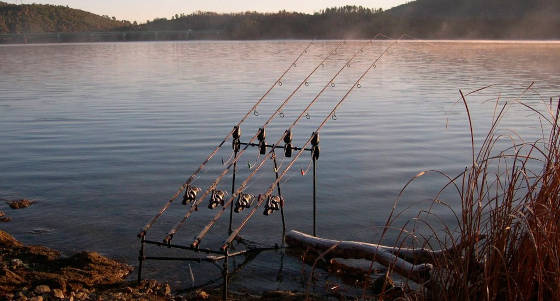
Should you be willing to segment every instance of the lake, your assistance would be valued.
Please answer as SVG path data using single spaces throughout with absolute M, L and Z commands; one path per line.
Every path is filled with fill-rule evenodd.
M 14 219 L 0 226 L 25 243 L 42 244 L 69 253 L 89 249 L 136 265 L 139 243 L 136 234 L 159 209 L 300 53 L 310 41 L 257 41 L 253 42 L 195 41 L 175 42 L 0 45 L 0 199 L 25 198 L 38 200 L 30 209 L 12 211 L 3 202 L 0 208 Z M 468 118 L 458 90 L 467 93 L 492 84 L 489 88 L 467 97 L 474 125 L 475 143 L 479 147 L 490 127 L 497 99 L 511 104 L 500 126 L 500 133 L 532 141 L 541 137 L 538 115 L 516 102 L 516 98 L 544 112 L 551 96 L 558 102 L 560 82 L 560 42 L 405 41 L 393 46 L 360 83 L 321 131 L 321 155 L 317 165 L 318 235 L 338 239 L 376 242 L 396 198 L 407 181 L 423 170 L 440 170 L 454 177 L 469 165 L 472 157 Z M 268 127 L 268 142 L 274 143 L 295 118 L 354 53 L 364 48 L 325 91 L 294 129 L 294 145 L 302 145 L 366 68 L 393 42 L 348 41 L 313 75 Z M 304 289 L 305 280 L 299 260 L 279 252 L 263 252 L 232 279 L 232 286 L 238 290 L 285 289 Z M 315 40 L 309 49 L 241 127 L 244 141 L 249 139 L 282 102 L 339 42 Z M 311 161 L 308 153 L 295 163 L 282 185 L 288 229 L 312 232 L 312 172 L 303 173 Z M 191 288 L 190 266 L 198 286 L 221 275 L 212 264 L 147 262 L 144 277 L 170 281 L 178 288 Z M 429 173 L 410 184 L 398 204 L 398 209 L 409 208 L 393 223 L 397 229 L 427 207 L 447 179 Z M 260 209 L 241 234 L 266 246 L 281 242 L 281 220 L 278 212 L 266 217 Z M 174 238 L 173 243 L 189 244 L 215 212 L 206 208 L 206 201 Z M 177 201 L 149 232 L 148 238 L 160 241 L 187 210 Z M 229 140 L 194 183 L 205 189 L 222 170 L 232 150 Z M 263 193 L 274 178 L 273 166 L 267 162 L 246 190 L 254 194 Z M 227 214 L 203 241 L 202 246 L 218 248 L 227 236 Z M 237 176 L 239 184 L 259 158 L 257 149 L 250 148 L 240 160 Z M 460 209 L 456 191 L 447 190 L 439 197 L 449 203 L 452 209 Z M 433 210 L 445 224 L 453 226 L 454 220 L 448 208 L 438 207 Z M 186 254 L 151 247 L 149 254 L 174 254 L 181 257 Z M 228 173 L 219 188 L 230 191 L 231 177 Z M 382 241 L 390 244 L 399 232 L 393 230 Z M 505 138 L 495 147 L 498 151 L 512 144 Z M 290 162 L 277 152 L 284 167 Z M 234 216 L 234 223 L 239 223 L 244 214 Z

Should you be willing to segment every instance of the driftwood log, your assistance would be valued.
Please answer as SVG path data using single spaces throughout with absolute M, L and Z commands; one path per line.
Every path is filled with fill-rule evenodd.
M 341 241 L 315 237 L 292 229 L 285 237 L 287 244 L 291 247 L 295 247 L 304 249 L 309 248 L 322 252 L 329 250 L 329 256 L 350 259 L 363 259 L 376 261 L 401 275 L 418 283 L 422 283 L 430 279 L 430 273 L 433 268 L 432 262 L 436 258 L 450 253 L 450 250 L 446 250 L 434 251 L 422 248 L 414 249 L 392 247 L 362 242 L 350 241 Z

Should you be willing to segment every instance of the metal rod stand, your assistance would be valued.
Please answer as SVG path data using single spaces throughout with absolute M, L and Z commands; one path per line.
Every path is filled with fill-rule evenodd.
M 227 300 L 229 291 L 229 258 L 241 255 L 247 255 L 253 251 L 259 252 L 267 248 L 248 249 L 233 253 L 229 253 L 229 246 L 225 246 L 225 249 L 220 250 L 206 249 L 193 246 L 178 245 L 156 241 L 146 239 L 145 233 L 140 236 L 141 242 L 139 253 L 138 282 L 142 281 L 142 274 L 143 262 L 147 260 L 170 261 L 210 262 L 215 262 L 223 259 L 223 300 Z M 205 257 L 180 257 L 158 256 L 145 256 L 145 250 L 146 244 L 163 247 L 179 249 L 200 253 L 209 254 Z M 316 163 L 317 157 L 313 156 L 313 235 L 316 236 Z M 283 246 L 286 232 L 286 223 L 284 209 L 284 200 L 282 197 L 280 181 L 276 182 L 276 189 L 281 200 L 280 207 L 282 222 L 282 244 Z M 232 233 L 234 204 L 233 200 L 230 204 L 230 215 L 228 231 L 229 235 Z M 232 196 L 235 192 L 237 162 L 233 162 L 232 187 Z M 276 180 L 280 177 L 278 161 L 275 153 L 273 153 L 274 168 Z M 294 150 L 302 150 L 314 153 L 314 148 L 301 148 L 289 146 Z M 262 145 L 251 143 L 236 142 L 240 145 L 248 145 L 254 147 L 259 147 Z M 234 147 L 234 157 L 235 159 L 240 151 Z M 275 148 L 275 145 L 266 145 L 266 147 Z M 287 146 L 278 146 L 277 148 L 283 149 Z M 267 249 L 278 249 L 277 245 L 273 248 Z M 284 265 L 282 260 L 281 266 Z
M 229 225 L 228 235 L 232 233 L 232 224 L 233 218 L 234 202 L 231 202 L 230 208 L 230 212 Z M 234 162 L 233 168 L 232 185 L 232 196 L 235 192 L 235 188 L 236 172 L 236 168 L 237 162 Z M 237 149 L 234 153 L 234 158 L 236 158 L 238 154 L 238 153 Z
M 313 157 L 313 202 L 313 236 L 316 236 L 316 159 L 314 155 Z
M 226 301 L 228 296 L 228 292 L 229 270 L 229 266 L 228 262 L 229 256 L 228 249 L 226 248 L 225 252 L 224 256 L 225 254 L 223 265 L 223 276 L 224 280 L 223 287 L 223 300 Z
M 278 194 L 281 200 L 280 207 L 281 214 L 282 220 L 282 244 L 284 243 L 285 233 L 286 232 L 285 217 L 283 208 L 284 208 L 283 200 L 281 192 L 280 183 L 279 181 L 277 184 L 277 188 Z M 279 178 L 278 167 L 276 156 L 274 152 L 273 158 L 275 175 L 277 180 Z

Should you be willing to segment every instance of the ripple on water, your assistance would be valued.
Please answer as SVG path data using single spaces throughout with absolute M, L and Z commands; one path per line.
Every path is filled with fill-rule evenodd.
M 260 97 L 305 45 L 307 41 L 225 42 L 113 43 L 0 47 L 0 197 L 15 195 L 44 200 L 39 205 L 13 214 L 13 221 L 2 226 L 26 243 L 39 243 L 68 252 L 86 249 L 99 251 L 135 264 L 138 246 L 136 232 L 176 190 L 254 102 Z M 454 176 L 468 164 L 471 154 L 469 129 L 463 104 L 457 90 L 472 91 L 490 84 L 496 85 L 468 98 L 478 146 L 489 129 L 496 98 L 504 100 L 518 97 L 533 80 L 535 89 L 522 100 L 543 109 L 549 97 L 559 97 L 560 44 L 447 42 L 435 43 L 407 42 L 384 58 L 336 112 L 337 120 L 329 120 L 321 134 L 321 157 L 318 163 L 318 208 L 319 234 L 333 238 L 375 241 L 401 188 L 422 169 L 437 169 Z M 241 274 L 254 282 L 234 281 L 233 286 L 254 288 L 287 289 L 300 287 L 301 265 L 296 259 L 276 253 L 262 253 Z M 310 110 L 310 119 L 303 119 L 294 130 L 294 144 L 302 145 L 366 66 L 382 51 L 386 44 L 380 43 L 372 46 L 341 75 Z M 244 140 L 250 138 L 276 107 L 337 42 L 318 41 L 305 59 L 284 78 L 282 86 L 276 88 L 242 127 Z M 311 231 L 311 172 L 302 177 L 299 171 L 308 167 L 309 157 L 306 153 L 281 188 L 286 198 L 286 215 L 289 229 Z M 315 74 L 284 110 L 285 118 L 275 117 L 269 128 L 269 141 L 275 141 L 351 54 L 355 45 L 349 42 L 338 55 Z M 399 208 L 412 207 L 395 222 L 400 226 L 432 199 L 444 182 L 441 176 L 428 174 L 411 184 L 399 203 Z M 537 118 L 521 106 L 513 106 L 501 125 L 529 140 L 539 136 L 540 130 Z M 243 234 L 254 240 L 270 243 L 278 242 L 280 219 L 277 214 L 267 218 L 258 212 Z M 145 275 L 178 282 L 183 288 L 192 285 L 187 264 L 149 265 Z M 176 238 L 179 243 L 189 243 L 213 213 L 203 207 Z M 195 183 L 206 186 L 223 167 L 219 160 L 230 157 L 231 147 L 229 141 Z M 160 239 L 185 212 L 185 207 L 175 204 L 153 231 L 154 239 Z M 266 165 L 248 192 L 260 194 L 273 179 L 272 166 Z M 218 270 L 206 265 L 191 265 L 198 285 L 220 275 Z M 221 220 L 204 244 L 217 247 L 225 238 L 227 225 Z M 257 151 L 251 148 L 238 166 L 238 180 L 248 176 L 247 161 L 257 161 Z M 456 194 L 449 192 L 440 196 L 457 209 Z M 226 176 L 219 188 L 228 190 L 231 177 Z M 275 281 L 280 268 L 284 272 L 283 282 Z M 505 138 L 497 147 L 509 145 Z M 437 209 L 445 218 L 449 211 Z

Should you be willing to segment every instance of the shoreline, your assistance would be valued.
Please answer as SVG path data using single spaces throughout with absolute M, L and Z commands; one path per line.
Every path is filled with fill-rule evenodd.
M 0 45 L 54 44 L 100 43 L 113 43 L 118 42 L 122 43 L 133 42 L 186 42 L 209 41 L 232 42 L 255 42 L 278 41 L 340 41 L 344 40 L 349 41 L 367 41 L 372 40 L 367 38 L 347 39 L 340 37 L 327 38 L 321 39 L 299 38 L 257 39 L 238 39 L 220 38 L 219 35 L 203 33 L 204 35 L 196 37 L 192 37 L 192 32 L 188 31 L 109 31 L 107 32 L 54 32 L 32 33 L 0 33 Z M 398 41 L 402 42 L 424 42 L 447 43 L 524 43 L 529 44 L 533 43 L 537 44 L 544 43 L 560 43 L 560 39 L 493 39 L 443 38 L 439 39 L 419 38 Z M 394 41 L 394 39 L 381 40 L 384 41 Z
M 143 280 L 139 282 L 126 279 L 136 267 L 103 256 L 96 252 L 82 251 L 67 257 L 62 255 L 59 251 L 44 246 L 30 245 L 25 245 L 5 231 L 0 230 L 0 300 L 27 300 L 31 301 L 54 300 L 144 300 L 222 300 L 222 293 L 221 288 L 204 288 L 193 291 L 175 292 L 168 283 L 162 283 L 156 280 Z M 286 291 L 266 291 L 259 295 L 229 291 L 228 300 L 317 300 L 317 296 L 307 296 L 302 293 Z
M 171 288 L 167 283 L 162 284 L 154 280 L 146 280 L 140 283 L 127 281 L 126 277 L 134 270 L 132 266 L 110 259 L 95 252 L 80 252 L 67 257 L 61 255 L 59 251 L 42 246 L 24 245 L 6 232 L 0 230 L 0 295 L 3 300 L 127 300 L 146 298 L 153 300 L 181 300 L 181 298 L 172 294 Z

